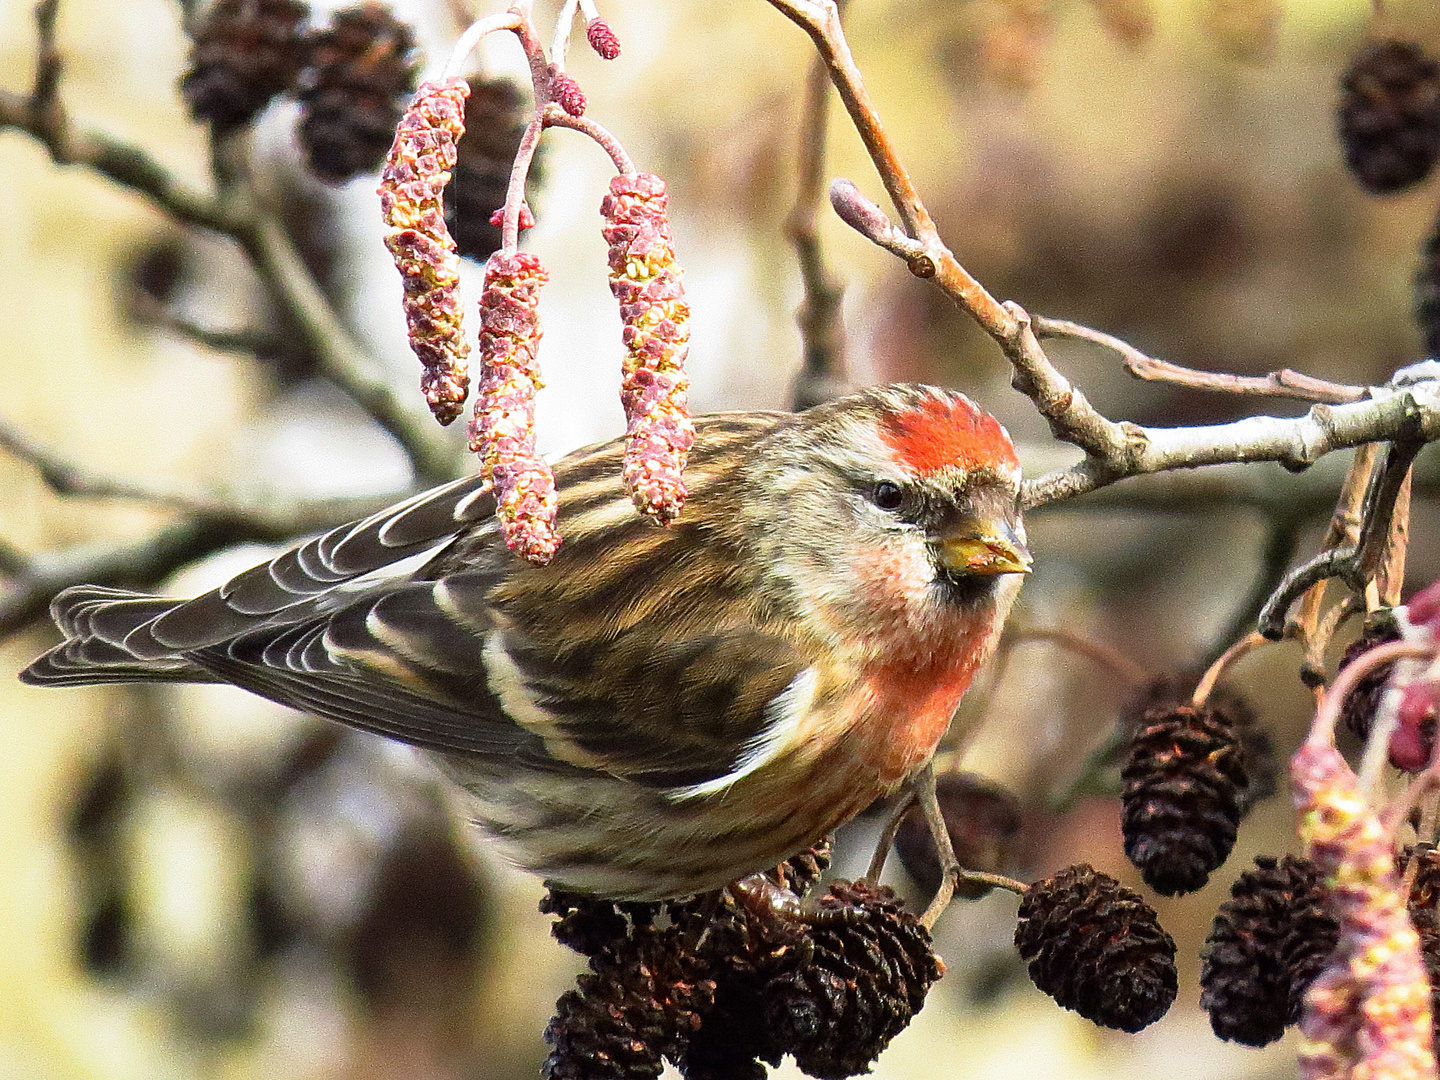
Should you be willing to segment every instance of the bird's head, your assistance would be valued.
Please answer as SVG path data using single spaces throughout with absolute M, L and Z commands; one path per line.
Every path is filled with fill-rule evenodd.
M 763 509 L 748 524 L 776 574 L 784 576 L 797 609 L 826 613 L 828 622 L 841 626 L 859 623 L 893 629 L 900 639 L 918 642 L 976 618 L 1002 619 L 1031 564 L 1018 504 L 1021 474 L 1013 442 L 998 421 L 962 394 L 926 386 L 896 385 L 876 388 L 811 409 L 774 431 L 761 447 L 749 472 L 758 489 L 749 506 Z

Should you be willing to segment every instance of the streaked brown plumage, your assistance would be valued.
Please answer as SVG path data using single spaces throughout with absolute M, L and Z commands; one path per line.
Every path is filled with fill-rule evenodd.
M 532 567 L 507 552 L 479 478 L 459 480 L 295 548 L 204 596 L 184 602 L 85 586 L 60 594 L 52 610 L 67 639 L 22 673 L 27 682 L 51 684 L 138 680 L 225 681 L 307 711 L 423 747 L 474 798 L 475 816 L 516 862 L 568 888 L 620 899 L 665 899 L 721 886 L 798 851 L 907 781 L 928 759 L 979 664 L 988 656 L 1028 562 L 1016 502 L 1020 473 L 1008 435 L 962 395 L 925 387 L 895 386 L 868 391 L 800 414 L 734 413 L 702 417 L 686 478 L 691 494 L 679 521 L 664 529 L 637 515 L 621 484 L 622 441 L 576 452 L 556 465 L 563 546 L 548 567 Z

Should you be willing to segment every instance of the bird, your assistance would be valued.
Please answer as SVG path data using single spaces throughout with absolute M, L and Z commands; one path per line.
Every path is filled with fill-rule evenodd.
M 321 717 L 422 748 L 469 797 L 464 808 L 510 861 L 561 889 L 614 900 L 653 901 L 707 893 L 783 861 L 922 774 L 975 673 L 991 654 L 1031 561 L 1019 505 L 1021 471 L 1013 443 L 1000 422 L 961 393 L 912 383 L 871 388 L 800 412 L 723 412 L 697 416 L 683 513 L 666 527 L 638 515 L 621 481 L 624 438 L 578 450 L 555 464 L 562 546 L 549 566 L 534 566 L 507 551 L 489 487 L 479 475 L 460 478 L 306 541 L 190 600 L 84 585 L 59 593 L 51 612 L 65 639 L 22 672 L 23 682 L 51 686 L 130 682 L 224 682 Z

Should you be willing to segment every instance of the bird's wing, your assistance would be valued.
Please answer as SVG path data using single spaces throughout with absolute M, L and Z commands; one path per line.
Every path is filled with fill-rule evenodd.
M 141 660 L 210 648 L 263 626 L 288 626 L 344 604 L 352 594 L 368 589 L 367 575 L 403 576 L 405 559 L 428 554 L 463 530 L 492 517 L 495 503 L 480 476 L 470 476 L 412 497 L 360 521 L 339 526 L 233 578 L 220 587 L 191 600 L 171 606 L 154 617 L 127 628 L 123 638 L 105 631 L 105 609 L 91 619 L 91 632 L 124 648 Z M 121 628 L 132 622 L 116 609 Z
M 636 514 L 621 484 L 622 441 L 579 453 L 557 464 L 563 546 L 550 567 L 528 567 L 506 551 L 489 496 L 476 476 L 443 486 L 300 545 L 193 600 L 181 602 L 82 589 L 58 598 L 54 612 L 71 641 L 49 654 L 55 670 L 35 668 L 35 682 L 158 676 L 194 678 L 197 671 L 349 725 L 446 753 L 525 756 L 531 763 L 596 768 L 659 788 L 693 794 L 727 784 L 779 751 L 814 689 L 809 667 L 789 644 L 752 623 L 745 605 L 753 587 L 731 505 L 733 473 L 753 447 L 753 436 L 779 419 L 754 414 L 707 417 L 686 476 L 692 495 L 680 522 L 663 529 Z
M 465 754 L 524 754 L 530 764 L 595 768 L 656 788 L 701 792 L 739 779 L 781 748 L 813 691 L 813 677 L 790 644 L 747 626 L 676 639 L 663 620 L 650 620 L 611 639 L 541 644 L 512 625 L 500 629 L 491 600 L 496 582 L 491 574 L 470 572 L 379 588 L 339 611 L 278 633 L 265 628 L 191 655 L 195 662 L 226 681 L 329 718 L 433 750 Z

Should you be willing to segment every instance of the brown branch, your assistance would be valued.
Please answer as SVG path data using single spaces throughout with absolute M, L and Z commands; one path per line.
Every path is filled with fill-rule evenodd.
M 785 232 L 796 252 L 805 297 L 794 315 L 802 336 L 802 367 L 792 387 L 792 406 L 798 411 L 842 395 L 851 387 L 845 369 L 844 330 L 840 315 L 844 288 L 826 264 L 817 227 L 818 209 L 825 195 L 824 165 L 828 117 L 829 79 L 825 66 L 817 57 L 812 61 L 807 77 L 797 157 L 797 189 L 795 203 L 785 222 Z
M 1199 371 L 1152 357 L 1119 338 L 1074 322 L 1037 316 L 1031 320 L 1039 338 L 1067 338 L 1086 341 L 1109 349 L 1119 354 L 1128 373 L 1139 380 L 1163 382 L 1208 391 L 1247 395 L 1284 397 L 1330 404 L 1338 404 L 1362 400 L 1369 393 L 1366 388 L 1335 383 L 1305 375 L 1287 368 L 1259 376 L 1247 376 Z

